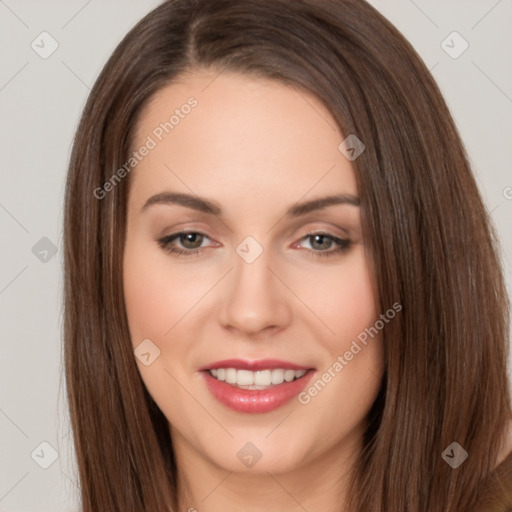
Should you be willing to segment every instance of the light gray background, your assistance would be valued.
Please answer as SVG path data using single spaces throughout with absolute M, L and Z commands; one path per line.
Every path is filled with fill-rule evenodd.
M 0 222 L 1 234 L 0 297 L 1 333 L 0 376 L 0 510 L 4 512 L 26 511 L 77 511 L 76 476 L 65 401 L 61 359 L 62 213 L 64 182 L 72 139 L 81 110 L 91 87 L 105 61 L 126 32 L 147 12 L 161 2 L 154 0 L 78 0 L 42 1 L 0 0 Z M 505 271 L 510 291 L 512 246 L 509 228 L 512 210 L 511 142 L 512 136 L 512 0 L 398 0 L 394 1 L 372 0 L 373 4 L 408 38 L 432 71 L 446 98 L 466 146 L 482 193 L 502 241 Z M 468 49 L 456 60 L 446 53 L 440 44 L 455 30 L 469 43 Z M 58 42 L 58 49 L 45 60 L 30 47 L 45 30 Z M 57 247 L 56 256 L 32 248 L 45 236 Z M 50 462 L 51 450 L 41 442 L 49 443 L 59 456 L 46 470 L 39 465 Z M 462 42 L 451 36 L 444 42 L 457 52 Z

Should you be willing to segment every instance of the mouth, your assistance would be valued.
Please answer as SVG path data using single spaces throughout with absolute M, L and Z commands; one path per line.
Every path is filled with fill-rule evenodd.
M 222 404 L 237 412 L 248 413 L 262 413 L 269 412 L 283 406 L 302 391 L 315 372 L 315 368 L 310 368 L 282 361 L 272 360 L 253 361 L 233 360 L 216 362 L 200 369 L 210 393 Z
M 208 370 L 211 376 L 219 381 L 224 382 L 239 389 L 246 389 L 257 390 L 268 389 L 282 384 L 285 382 L 292 382 L 299 379 L 305 375 L 308 370 L 296 370 L 280 368 L 254 371 L 232 368 L 220 368 Z

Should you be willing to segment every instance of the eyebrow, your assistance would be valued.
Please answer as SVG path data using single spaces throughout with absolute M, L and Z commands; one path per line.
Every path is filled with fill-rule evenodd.
M 168 192 L 163 192 L 152 196 L 146 201 L 141 210 L 142 212 L 153 205 L 170 205 L 174 204 L 179 205 L 205 213 L 217 216 L 222 216 L 222 209 L 218 204 L 210 200 L 197 196 L 184 193 Z M 285 213 L 285 217 L 296 217 L 300 216 L 335 205 L 345 205 L 360 206 L 359 198 L 351 194 L 338 194 L 315 199 L 304 202 L 294 204 Z

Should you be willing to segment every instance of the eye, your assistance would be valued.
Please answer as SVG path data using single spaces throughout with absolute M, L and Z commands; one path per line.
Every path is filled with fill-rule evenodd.
M 351 246 L 351 241 L 347 239 L 343 239 L 327 233 L 320 232 L 316 233 L 309 233 L 302 237 L 300 241 L 309 241 L 309 247 L 305 247 L 310 250 L 312 257 L 320 256 L 320 257 L 336 255 L 346 251 Z M 295 243 L 294 248 L 298 246 Z
M 179 256 L 184 256 L 199 255 L 203 250 L 204 246 L 202 245 L 205 240 L 209 240 L 209 237 L 202 233 L 193 231 L 184 231 L 169 235 L 158 240 L 158 244 L 167 251 L 178 255 Z M 175 242 L 180 242 L 181 247 L 177 246 Z
M 344 252 L 350 248 L 351 241 L 347 239 L 343 239 L 327 233 L 321 232 L 316 233 L 309 233 L 293 244 L 293 248 L 306 248 L 311 257 L 318 257 L 334 256 Z M 183 231 L 166 236 L 156 241 L 163 249 L 180 257 L 197 256 L 202 253 L 205 247 L 204 242 L 211 239 L 208 236 L 200 232 L 190 231 Z M 310 242 L 304 247 L 303 241 Z

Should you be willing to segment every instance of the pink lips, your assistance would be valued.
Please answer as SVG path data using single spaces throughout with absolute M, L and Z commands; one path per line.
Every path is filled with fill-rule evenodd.
M 312 368 L 278 360 L 267 360 L 251 361 L 236 359 L 230 359 L 209 364 L 200 368 L 205 379 L 206 385 L 213 396 L 221 403 L 235 411 L 245 413 L 264 413 L 277 409 L 289 401 L 303 390 L 315 372 Z M 297 370 L 308 370 L 305 375 L 291 382 L 287 382 L 262 390 L 241 389 L 223 381 L 219 381 L 210 374 L 208 369 L 227 368 L 244 369 L 252 371 L 277 368 Z
M 311 367 L 297 365 L 297 364 L 275 359 L 269 359 L 253 361 L 238 359 L 227 359 L 229 360 L 224 360 L 205 365 L 199 368 L 200 371 L 221 368 L 229 368 L 242 369 L 254 371 L 279 368 L 296 370 L 309 369 Z

